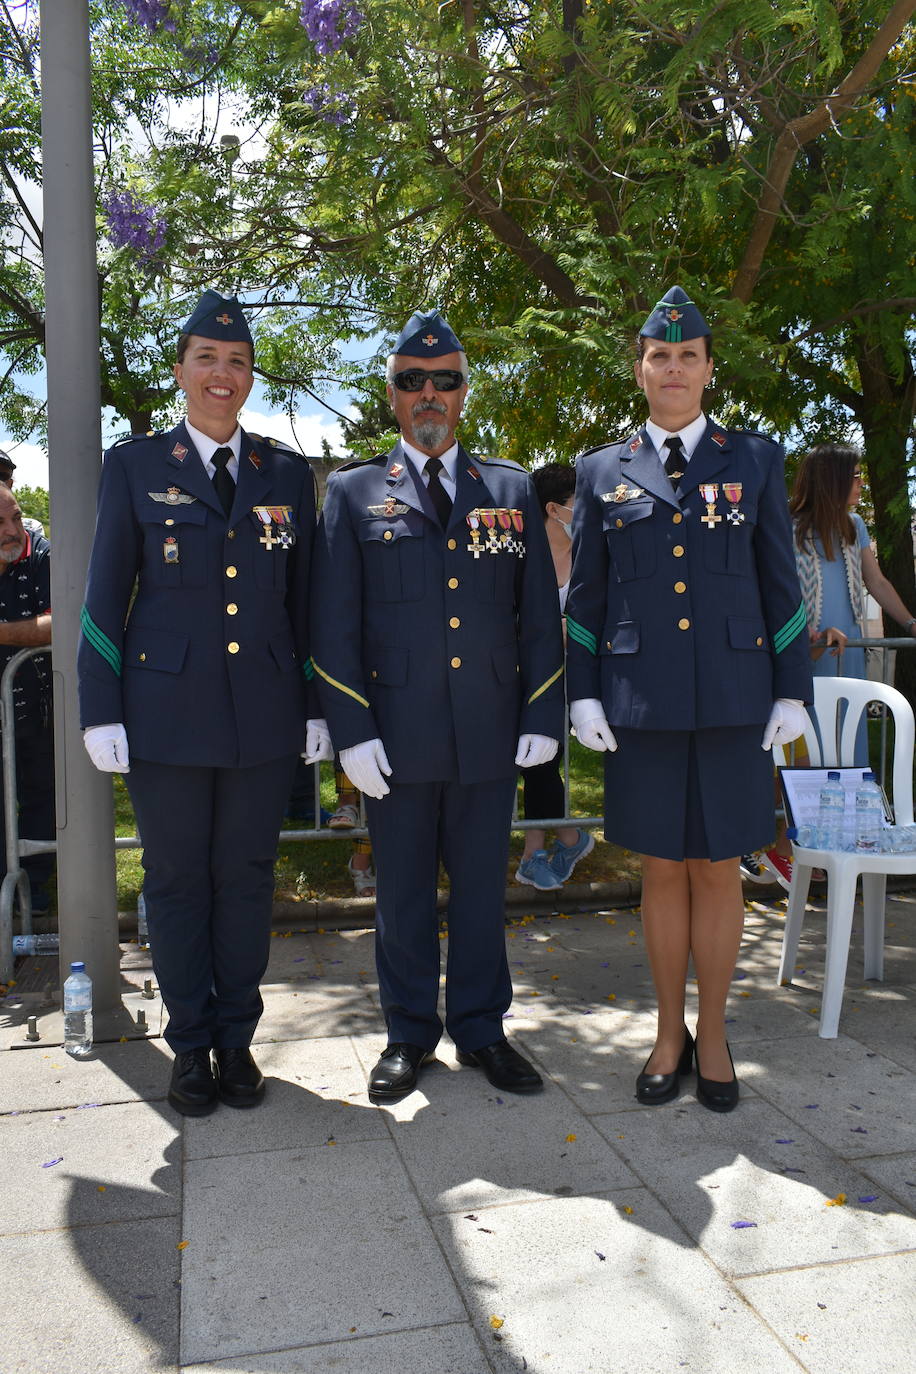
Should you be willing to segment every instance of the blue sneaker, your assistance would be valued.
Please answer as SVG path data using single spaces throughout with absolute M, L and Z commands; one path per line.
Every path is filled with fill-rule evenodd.
M 521 860 L 515 874 L 515 878 L 518 882 L 532 886 L 541 891 L 551 891 L 559 888 L 563 885 L 554 872 L 544 849 L 538 849 L 529 858 Z
M 549 867 L 561 884 L 568 880 L 579 860 L 591 852 L 595 844 L 594 836 L 591 832 L 580 829 L 578 839 L 574 845 L 566 845 L 556 840 L 552 848 Z

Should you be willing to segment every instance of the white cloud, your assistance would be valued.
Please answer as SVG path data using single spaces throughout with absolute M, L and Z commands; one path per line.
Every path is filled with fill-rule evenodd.
M 241 414 L 240 421 L 245 430 L 284 442 L 313 458 L 322 454 L 322 439 L 327 440 L 333 453 L 343 456 L 346 451 L 339 422 L 326 420 L 322 414 L 296 415 L 291 422 L 287 415 L 269 415 L 263 412 L 245 409 Z
M 38 486 L 47 489 L 49 484 L 49 466 L 47 452 L 37 445 L 29 443 L 19 443 L 9 441 L 0 441 L 0 445 L 9 456 L 16 466 L 14 477 L 14 486 Z

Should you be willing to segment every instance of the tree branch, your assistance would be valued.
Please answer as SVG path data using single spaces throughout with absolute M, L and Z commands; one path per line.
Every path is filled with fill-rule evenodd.
M 800 149 L 851 110 L 866 92 L 891 48 L 916 10 L 916 0 L 897 0 L 866 51 L 833 93 L 825 97 L 814 109 L 785 125 L 778 137 L 765 175 L 763 190 L 757 202 L 757 214 L 732 290 L 733 297 L 747 305 L 753 295 L 782 205 L 784 192 Z

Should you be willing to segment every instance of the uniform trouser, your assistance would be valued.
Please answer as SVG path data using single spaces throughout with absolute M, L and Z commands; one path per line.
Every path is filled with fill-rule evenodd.
M 53 729 L 49 726 L 33 725 L 16 728 L 16 768 L 19 832 L 20 838 L 35 840 L 52 840 L 56 839 Z M 33 898 L 44 897 L 47 883 L 54 869 L 55 855 L 51 852 L 26 857 L 21 863 L 29 877 Z M 0 816 L 0 879 L 7 873 L 6 853 L 5 811 Z
M 389 795 L 380 800 L 365 798 L 376 869 L 376 956 L 381 998 L 390 1043 L 407 1042 L 432 1050 L 441 1036 L 442 1023 L 437 1011 L 440 965 L 440 949 L 436 901 L 440 857 L 450 880 L 445 1028 L 458 1047 L 471 1053 L 503 1037 L 502 1017 L 511 1003 L 512 991 L 505 945 L 505 890 L 515 778 L 510 778 L 465 785 L 456 782 L 392 783 Z
M 531 820 L 559 818 L 565 814 L 565 796 L 562 769 L 564 755 L 562 746 L 554 758 L 544 763 L 521 769 L 525 820 Z
M 133 759 L 126 778 L 143 847 L 144 887 L 154 969 L 170 1020 L 164 1036 L 175 1053 L 199 1047 L 234 1048 L 249 1046 L 263 1008 L 259 986 L 268 962 L 277 841 L 297 757 L 287 756 L 248 768 L 183 767 Z

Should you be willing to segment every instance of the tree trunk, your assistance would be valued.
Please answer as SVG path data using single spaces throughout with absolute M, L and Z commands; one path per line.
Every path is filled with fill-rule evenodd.
M 862 416 L 866 463 L 875 516 L 875 531 L 878 555 L 882 570 L 912 613 L 916 614 L 916 582 L 912 530 L 912 512 L 909 493 L 907 445 L 916 405 L 916 384 L 911 357 L 901 347 L 902 365 L 894 370 L 881 343 L 863 332 L 855 342 L 863 399 Z M 916 647 L 897 654 L 895 684 L 916 708 Z M 885 616 L 885 635 L 902 635 L 902 628 Z

